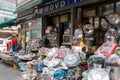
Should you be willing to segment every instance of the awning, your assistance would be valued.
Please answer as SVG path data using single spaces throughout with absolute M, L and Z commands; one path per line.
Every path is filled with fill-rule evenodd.
M 26 10 L 33 7 L 42 3 L 42 0 L 38 0 L 34 2 L 26 5 L 15 11 L 14 13 L 18 13 Z
M 16 18 L 3 22 L 0 23 L 0 28 L 4 28 L 5 27 L 14 25 L 14 21 L 18 18 Z

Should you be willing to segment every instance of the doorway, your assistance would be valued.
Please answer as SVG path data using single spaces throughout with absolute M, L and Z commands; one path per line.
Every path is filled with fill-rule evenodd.
M 63 37 L 65 30 L 69 28 L 69 22 L 68 21 L 64 22 L 61 22 L 59 28 L 58 32 L 59 30 L 59 46 L 61 46 L 63 42 Z

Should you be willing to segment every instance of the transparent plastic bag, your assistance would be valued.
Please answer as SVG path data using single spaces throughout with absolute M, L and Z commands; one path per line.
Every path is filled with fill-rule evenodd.
M 106 57 L 102 55 L 93 55 L 91 56 L 90 56 L 87 62 L 88 66 L 89 69 L 93 69 L 95 67 L 94 63 L 100 64 L 102 68 L 103 65 L 104 67 L 103 62 L 104 64 L 104 60 Z
M 64 59 L 64 61 L 66 65 L 66 66 L 71 67 L 79 65 L 81 62 L 81 61 L 77 54 L 71 53 L 72 54 L 67 54 Z
M 120 16 L 117 14 L 111 14 L 107 16 L 106 15 L 106 19 L 112 24 L 115 25 L 119 23 L 120 23 Z
M 78 38 L 78 39 L 83 37 L 83 33 L 82 29 L 76 29 L 74 33 L 75 37 Z
M 109 74 L 105 69 L 95 68 L 93 69 L 91 69 L 88 74 L 88 80 L 110 80 Z
M 29 68 L 27 71 L 23 72 L 22 73 L 22 77 L 27 80 L 33 80 L 37 77 L 37 73 L 35 69 Z
M 58 50 L 58 56 L 57 57 L 61 59 L 64 59 L 65 56 L 71 52 L 71 50 L 70 49 L 65 47 L 66 46 L 61 46 Z
M 48 57 L 43 60 L 43 64 L 49 67 L 54 67 L 60 64 L 60 59 L 56 58 Z

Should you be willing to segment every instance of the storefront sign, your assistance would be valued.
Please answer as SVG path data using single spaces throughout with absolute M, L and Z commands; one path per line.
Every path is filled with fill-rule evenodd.
M 84 0 L 59 0 L 52 3 L 48 4 L 47 4 L 41 8 L 39 9 L 38 10 L 39 14 L 44 13 L 42 12 L 47 12 L 58 9 L 58 8 L 62 8 L 69 5 L 83 1 Z

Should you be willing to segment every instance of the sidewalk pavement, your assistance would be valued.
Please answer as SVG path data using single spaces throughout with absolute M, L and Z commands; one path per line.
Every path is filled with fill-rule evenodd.
M 21 75 L 21 72 L 18 70 L 13 69 L 13 67 L 3 62 L 0 62 L 0 80 L 24 80 Z

